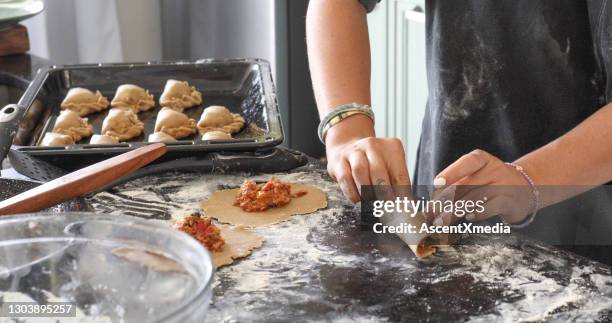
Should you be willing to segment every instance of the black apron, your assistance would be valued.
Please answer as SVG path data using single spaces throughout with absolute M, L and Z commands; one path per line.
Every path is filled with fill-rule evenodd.
M 604 82 L 596 61 L 586 2 L 573 0 L 525 0 L 519 1 L 429 0 L 426 7 L 427 21 L 427 54 L 429 98 L 422 134 L 415 184 L 430 185 L 435 175 L 464 154 L 476 149 L 482 149 L 506 161 L 512 161 L 548 143 L 566 133 L 604 105 Z
M 577 0 L 426 0 L 426 39 L 429 95 L 418 154 L 414 182 L 417 195 L 429 197 L 434 176 L 463 155 L 475 149 L 482 149 L 505 161 L 512 161 L 562 136 L 606 104 L 608 95 L 606 75 L 607 62 L 612 56 L 606 54 L 612 29 L 608 27 L 612 11 L 606 0 L 581 1 Z M 587 245 L 584 250 L 596 250 L 591 245 L 612 246 L 612 189 L 601 188 L 541 211 L 535 222 L 524 232 L 544 241 L 559 245 Z M 371 9 L 378 0 L 362 0 L 367 9 Z M 612 253 L 599 250 L 594 253 L 601 255 Z
M 426 5 L 427 25 L 427 54 L 429 97 L 418 156 L 415 185 L 431 185 L 435 175 L 463 155 L 475 149 L 482 149 L 505 161 L 512 161 L 562 136 L 606 104 L 605 74 L 597 60 L 587 2 L 572 0 L 523 0 L 519 1 L 429 0 Z M 612 245 L 612 202 L 610 189 L 601 188 L 541 211 L 535 223 L 523 232 L 556 245 L 586 245 L 585 249 L 603 255 L 604 251 L 593 246 Z M 418 194 L 427 196 L 429 192 L 422 191 Z

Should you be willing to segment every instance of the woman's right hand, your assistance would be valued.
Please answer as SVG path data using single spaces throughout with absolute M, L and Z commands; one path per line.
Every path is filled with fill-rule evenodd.
M 337 181 L 346 197 L 356 204 L 361 198 L 361 185 L 410 185 L 410 181 L 403 146 L 400 140 L 396 138 L 376 138 L 372 120 L 365 115 L 355 115 L 346 119 L 329 129 L 325 138 L 328 164 L 327 169 L 331 177 Z

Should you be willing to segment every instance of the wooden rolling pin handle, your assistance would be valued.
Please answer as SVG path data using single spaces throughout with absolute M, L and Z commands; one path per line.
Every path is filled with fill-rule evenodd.
M 120 155 L 92 165 L 49 182 L 4 201 L 0 202 L 0 215 L 5 215 L 36 212 L 93 191 L 122 177 L 156 160 L 167 152 L 167 147 L 162 143 L 155 143 Z

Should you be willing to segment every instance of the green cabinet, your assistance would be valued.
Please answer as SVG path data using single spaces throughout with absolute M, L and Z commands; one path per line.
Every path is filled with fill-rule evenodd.
M 421 126 L 427 100 L 427 81 L 425 63 L 426 52 L 425 47 L 425 25 L 424 0 L 383 0 L 379 5 L 368 17 L 372 55 L 372 105 L 377 117 L 376 130 L 378 136 L 397 137 L 401 139 L 404 144 L 408 166 L 412 176 L 414 170 L 417 150 L 420 138 Z

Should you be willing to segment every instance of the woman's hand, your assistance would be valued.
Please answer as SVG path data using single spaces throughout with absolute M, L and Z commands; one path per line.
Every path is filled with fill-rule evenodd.
M 373 123 L 367 116 L 355 115 L 339 123 L 328 130 L 326 138 L 327 157 L 328 161 L 327 169 L 331 177 L 337 180 L 345 196 L 355 203 L 359 202 L 361 194 L 361 185 L 410 185 L 410 181 L 406 163 L 404 150 L 401 141 L 395 138 L 375 138 Z
M 500 216 L 506 223 L 518 223 L 533 211 L 534 205 L 534 193 L 526 180 L 521 173 L 494 156 L 482 150 L 476 150 L 464 155 L 440 173 L 433 182 L 436 187 L 434 199 L 440 196 L 448 197 L 450 191 L 455 190 L 453 200 L 476 201 L 485 201 L 484 212 L 466 215 L 466 220 L 474 222 L 481 221 L 494 216 Z M 449 213 L 434 215 L 433 224 L 438 225 L 448 225 L 457 220 L 455 216 Z

